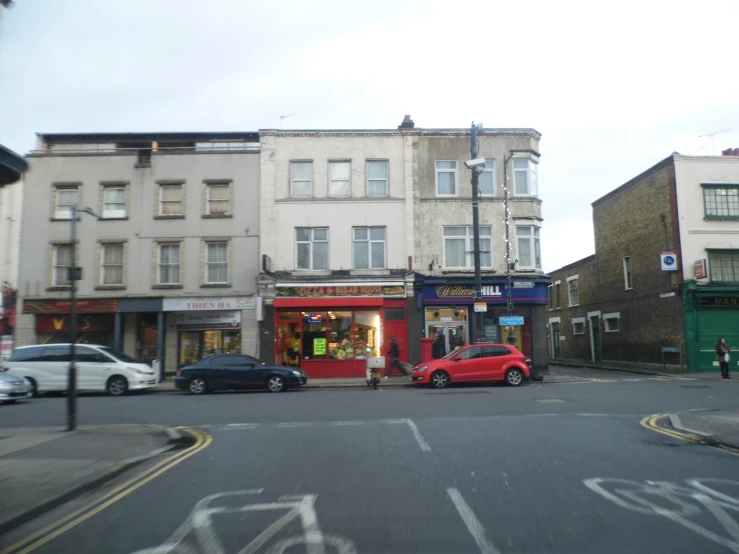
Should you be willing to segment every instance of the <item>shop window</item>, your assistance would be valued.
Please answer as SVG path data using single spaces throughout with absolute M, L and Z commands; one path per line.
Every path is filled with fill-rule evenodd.
M 739 282 L 739 250 L 726 250 L 722 251 L 709 251 L 709 263 L 711 278 L 712 281 L 721 282 Z
M 386 267 L 386 227 L 358 227 L 353 229 L 353 242 L 354 264 L 354 269 L 377 269 Z
M 336 312 L 329 312 L 329 355 L 331 359 L 354 359 L 355 353 L 353 335 L 353 313 L 349 311 L 343 312 L 334 311 Z
M 329 316 L 327 312 L 312 312 L 303 314 L 302 337 L 302 353 L 303 359 L 326 359 L 328 356 L 328 322 Z

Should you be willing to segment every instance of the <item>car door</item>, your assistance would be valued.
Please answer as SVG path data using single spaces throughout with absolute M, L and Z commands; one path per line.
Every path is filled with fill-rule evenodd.
M 82 345 L 75 345 L 77 373 L 78 377 L 78 388 L 85 390 L 96 391 L 105 391 L 108 378 L 115 373 L 117 366 L 117 362 L 105 354 L 91 347 Z
M 44 374 L 51 384 L 51 387 L 47 389 L 43 387 L 41 390 L 68 390 L 68 377 L 69 363 L 71 358 L 69 345 L 45 345 L 40 356 L 34 364 L 38 369 L 40 373 Z
M 467 382 L 479 379 L 478 375 L 480 371 L 480 366 L 482 362 L 482 346 L 473 346 L 465 349 L 452 357 L 450 367 L 450 377 L 453 382 Z
M 198 363 L 196 373 L 207 381 L 209 388 L 214 389 L 225 389 L 232 388 L 230 383 L 229 374 L 229 368 L 225 362 L 229 355 L 221 355 L 209 358 Z
M 483 346 L 484 373 L 486 381 L 492 381 L 503 380 L 507 363 L 511 352 L 505 346 L 495 345 Z
M 252 388 L 263 385 L 263 381 L 260 377 L 260 372 L 259 368 L 263 367 L 257 360 L 245 355 L 224 355 L 221 364 L 224 369 L 225 379 L 228 384 L 228 388 L 241 389 Z

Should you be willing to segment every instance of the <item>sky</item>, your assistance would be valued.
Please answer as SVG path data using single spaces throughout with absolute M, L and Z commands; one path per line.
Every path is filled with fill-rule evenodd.
M 539 194 L 543 201 L 542 253 L 544 270 L 549 272 L 594 252 L 591 203 L 671 154 L 719 155 L 722 149 L 739 146 L 739 78 L 736 37 L 739 1 L 731 0 L 514 1 L 352 0 L 19 0 L 0 16 L 0 143 L 23 155 L 34 148 L 36 133 L 256 130 L 281 126 L 288 128 L 395 128 L 408 113 L 419 127 L 468 127 L 473 120 L 489 127 L 532 127 L 540 132 Z

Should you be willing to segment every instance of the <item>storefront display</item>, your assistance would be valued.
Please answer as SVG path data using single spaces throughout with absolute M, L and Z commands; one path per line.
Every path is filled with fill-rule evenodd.
M 220 311 L 218 312 L 186 312 L 174 314 L 178 333 L 179 350 L 178 355 L 178 367 L 194 363 L 206 357 L 218 354 L 241 352 L 241 311 Z
M 77 335 L 76 339 L 77 343 L 94 344 L 112 347 L 114 342 L 114 313 L 117 309 L 117 300 L 97 299 L 86 299 L 77 301 Z M 70 318 L 69 314 L 71 305 L 69 300 L 28 300 L 24 302 L 23 310 L 24 314 L 35 314 L 36 343 L 66 343 L 70 341 Z

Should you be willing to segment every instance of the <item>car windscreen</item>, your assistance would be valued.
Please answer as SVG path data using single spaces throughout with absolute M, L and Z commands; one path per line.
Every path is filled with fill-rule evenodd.
M 127 355 L 112 349 L 108 347 L 100 347 L 100 350 L 120 361 L 127 363 L 139 363 L 138 361 Z

